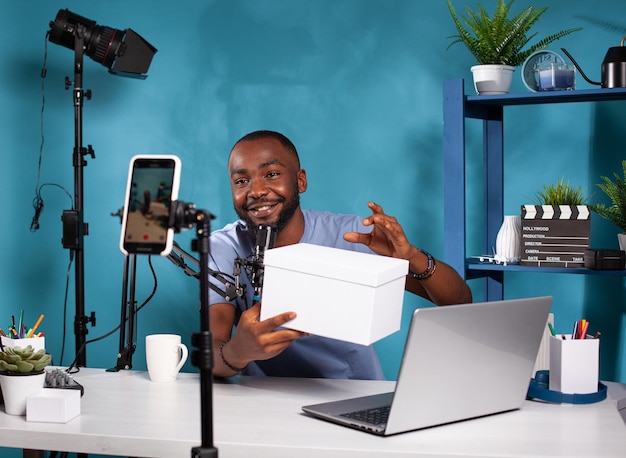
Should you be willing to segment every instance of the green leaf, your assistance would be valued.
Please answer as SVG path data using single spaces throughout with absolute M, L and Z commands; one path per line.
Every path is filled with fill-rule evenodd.
M 18 372 L 25 373 L 27 373 L 33 371 L 34 367 L 35 366 L 31 363 L 27 361 L 17 361 L 16 364 Z

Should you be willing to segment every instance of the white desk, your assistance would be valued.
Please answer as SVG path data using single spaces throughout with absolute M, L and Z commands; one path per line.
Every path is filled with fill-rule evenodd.
M 311 418 L 301 413 L 301 405 L 385 391 L 393 389 L 393 382 L 241 377 L 233 382 L 214 384 L 214 439 L 220 457 L 293 458 L 428 456 L 447 457 L 512 457 L 547 456 L 597 458 L 626 456 L 626 427 L 619 414 L 614 399 L 588 405 L 554 405 L 527 401 L 521 410 L 449 425 L 383 438 Z M 129 371 L 109 373 L 99 369 L 83 369 L 75 377 L 85 388 L 81 415 L 67 424 L 25 422 L 25 418 L 7 415 L 0 408 L 0 446 L 76 452 L 90 454 L 173 458 L 191 456 L 191 448 L 200 445 L 199 375 L 182 373 L 174 384 L 158 384 L 150 382 L 145 372 Z M 626 387 L 611 383 L 615 399 L 626 397 Z

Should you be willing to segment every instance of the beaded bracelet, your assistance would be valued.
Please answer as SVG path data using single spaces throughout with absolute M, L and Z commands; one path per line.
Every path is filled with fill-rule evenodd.
M 437 265 L 435 260 L 433 256 L 427 252 L 421 249 L 417 249 L 427 256 L 428 263 L 425 271 L 420 274 L 414 272 L 409 270 L 409 275 L 414 278 L 418 280 L 424 280 L 429 278 L 435 273 Z
M 220 357 L 223 363 L 231 370 L 237 373 L 239 373 L 245 370 L 245 366 L 244 368 L 237 368 L 231 365 L 225 358 L 223 354 L 223 348 L 228 341 L 225 341 L 220 344 L 218 351 Z

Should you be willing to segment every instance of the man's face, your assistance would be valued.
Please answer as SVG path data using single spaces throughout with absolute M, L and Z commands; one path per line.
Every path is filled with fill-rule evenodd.
M 231 152 L 228 165 L 234 208 L 240 218 L 247 222 L 249 227 L 254 233 L 258 224 L 272 224 L 277 226 L 279 231 L 287 224 L 299 206 L 299 193 L 306 191 L 306 176 L 304 170 L 299 169 L 299 165 L 297 159 L 293 153 L 283 147 L 279 141 L 271 138 L 243 141 L 237 144 Z

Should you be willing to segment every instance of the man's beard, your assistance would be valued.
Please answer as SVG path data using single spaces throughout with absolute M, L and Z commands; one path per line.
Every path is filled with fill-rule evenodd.
M 276 221 L 269 221 L 264 224 L 274 224 L 277 228 L 277 233 L 279 233 L 287 224 L 293 216 L 300 205 L 299 193 L 296 189 L 290 200 L 287 200 L 283 198 L 276 200 L 270 202 L 275 203 L 284 203 L 288 204 L 280 212 Z M 258 230 L 258 225 L 251 220 L 246 212 L 238 208 L 234 208 L 239 217 L 247 224 L 248 230 L 254 240 L 256 237 Z

